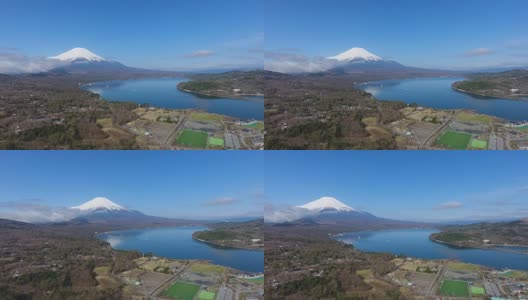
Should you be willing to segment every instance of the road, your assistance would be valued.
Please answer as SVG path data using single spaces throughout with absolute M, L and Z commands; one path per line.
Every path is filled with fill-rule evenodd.
M 175 126 L 169 134 L 166 139 L 163 145 L 165 148 L 169 148 L 170 147 L 172 143 L 170 143 L 176 139 L 176 133 L 178 133 L 180 128 L 184 125 L 187 120 L 191 112 L 190 111 L 186 111 L 184 115 L 183 115 L 181 119 Z
M 161 284 L 154 290 L 148 295 L 149 299 L 150 299 L 156 294 L 160 291 L 163 290 L 178 277 L 184 272 L 187 267 L 189 263 L 185 261 L 185 265 L 180 269 L 180 271 L 171 276 Z
M 447 127 L 452 120 L 458 113 L 458 111 L 456 111 L 437 129 L 433 132 L 429 138 L 427 139 L 423 145 L 425 147 L 431 147 L 432 142 L 436 141 L 436 139 L 441 132 Z

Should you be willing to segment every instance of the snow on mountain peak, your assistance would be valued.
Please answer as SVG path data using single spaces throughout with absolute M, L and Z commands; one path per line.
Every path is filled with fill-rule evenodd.
M 115 203 L 104 197 L 97 197 L 79 206 L 72 207 L 72 209 L 78 209 L 82 211 L 92 211 L 100 209 L 105 209 L 113 211 L 116 210 L 125 210 L 127 209 Z
M 332 57 L 328 57 L 328 59 L 332 59 L 340 61 L 347 62 L 354 60 L 360 59 L 368 61 L 379 61 L 383 60 L 382 58 L 370 52 L 363 48 L 354 47 L 344 52 Z
M 57 56 L 51 57 L 48 58 L 53 59 L 54 59 L 62 61 L 67 61 L 72 62 L 77 60 L 98 61 L 105 61 L 105 59 L 84 48 L 74 48 Z
M 347 205 L 332 197 L 323 197 L 308 203 L 304 205 L 297 207 L 307 209 L 313 211 L 321 211 L 334 210 L 344 212 L 356 211 L 355 209 Z

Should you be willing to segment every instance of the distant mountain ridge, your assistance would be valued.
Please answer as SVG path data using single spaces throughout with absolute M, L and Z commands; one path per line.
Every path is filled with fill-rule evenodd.
M 377 228 L 391 226 L 404 227 L 421 226 L 425 223 L 395 220 L 378 217 L 368 212 L 364 211 L 358 210 L 332 197 L 323 197 L 313 201 L 296 207 L 294 213 L 298 216 L 295 220 L 280 222 L 267 222 L 276 224 L 278 226 L 286 226 L 320 225 L 333 226 L 347 228 L 360 228 L 373 227 Z

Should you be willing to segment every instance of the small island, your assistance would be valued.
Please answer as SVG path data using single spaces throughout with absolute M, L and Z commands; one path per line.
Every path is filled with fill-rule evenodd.
M 528 254 L 528 218 L 521 220 L 512 222 L 492 223 L 480 223 L 460 226 L 456 225 L 448 226 L 444 227 L 441 232 L 431 234 L 430 239 L 434 241 L 461 247 L 482 248 L 493 248 L 497 250 L 511 251 Z
M 479 96 L 518 100 L 528 100 L 528 70 L 513 70 L 511 71 L 496 73 L 482 73 L 471 75 L 469 80 L 460 81 L 453 83 L 452 88 L 461 92 L 472 94 Z
M 252 250 L 264 250 L 264 236 L 263 229 L 264 219 L 259 219 L 245 222 L 229 222 L 219 223 L 211 225 L 209 230 L 199 231 L 193 233 L 193 239 L 203 242 L 218 246 L 243 249 Z
M 263 96 L 264 86 L 264 71 L 257 70 L 248 72 L 236 71 L 228 72 L 220 74 L 204 74 L 192 76 L 190 81 L 178 83 L 177 88 L 183 91 L 204 96 L 225 98 L 245 100 L 260 101 L 260 99 L 256 99 L 255 96 Z

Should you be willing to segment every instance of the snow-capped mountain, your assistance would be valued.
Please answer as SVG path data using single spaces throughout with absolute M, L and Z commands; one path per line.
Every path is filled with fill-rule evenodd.
M 318 199 L 301 206 L 296 207 L 307 209 L 311 211 L 316 211 L 320 212 L 329 211 L 345 212 L 356 211 L 355 209 L 341 202 L 335 198 L 331 197 L 322 197 Z
M 151 71 L 128 67 L 120 62 L 108 60 L 84 48 L 75 48 L 59 55 L 47 58 L 51 61 L 57 62 L 57 67 L 49 71 L 50 73 L 69 74 L 121 74 L 144 73 L 153 72 Z
M 104 197 L 97 197 L 79 206 L 75 206 L 70 208 L 73 209 L 77 209 L 81 211 L 82 212 L 90 212 L 103 210 L 114 211 L 127 211 L 127 209 L 119 205 Z
M 327 58 L 330 59 L 337 60 L 341 62 L 348 62 L 357 60 L 370 61 L 379 61 L 383 60 L 382 58 L 370 52 L 363 48 L 355 47 L 346 51 L 335 56 L 329 57 Z
M 50 57 L 48 58 L 67 62 L 83 61 L 87 61 L 96 62 L 107 61 L 104 58 L 95 54 L 89 50 L 84 48 L 74 48 L 61 54 L 56 56 Z

